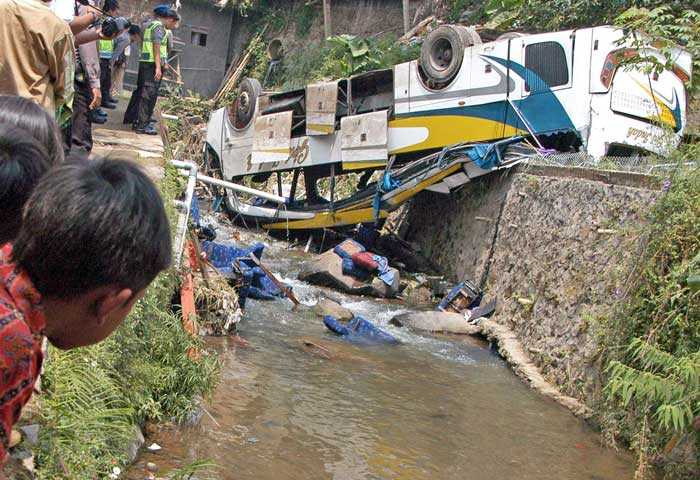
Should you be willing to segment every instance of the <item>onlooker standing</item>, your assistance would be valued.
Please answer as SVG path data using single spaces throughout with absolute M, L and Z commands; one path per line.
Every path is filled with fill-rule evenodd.
M 92 150 L 93 145 L 92 134 L 92 123 L 106 123 L 106 115 L 101 117 L 98 113 L 102 98 L 100 82 L 100 67 L 98 59 L 96 41 L 78 46 L 78 63 L 75 80 L 75 95 L 73 107 L 72 123 L 70 130 L 71 151 L 81 154 L 89 154 Z
M 130 56 L 131 50 L 131 45 L 140 39 L 141 30 L 138 25 L 131 25 L 128 31 L 122 32 L 115 40 L 115 45 L 113 54 L 111 67 L 112 71 L 112 88 L 110 95 L 114 98 L 120 96 L 123 91 L 123 81 Z
M 34 99 L 51 113 L 66 121 L 70 118 L 73 98 L 73 84 L 75 61 L 73 35 L 68 24 L 57 16 L 43 3 L 31 0 L 0 0 L 0 66 L 0 94 L 21 96 Z
M 116 100 L 111 97 L 111 65 L 113 60 L 114 46 L 114 40 L 100 39 L 98 43 L 100 62 L 100 73 L 101 95 L 102 99 L 101 104 L 102 107 L 112 109 L 116 108 Z M 117 0 L 105 0 L 103 10 L 110 16 L 114 17 L 118 15 L 119 7 Z
M 124 118 L 124 123 L 134 122 L 137 133 L 157 135 L 157 131 L 150 123 L 150 118 L 156 103 L 164 66 L 167 62 L 167 45 L 169 33 L 168 29 L 173 27 L 176 22 L 177 14 L 166 5 L 160 5 L 154 9 L 154 18 L 152 22 L 144 25 L 142 48 L 137 84 L 137 88 L 133 93 Z

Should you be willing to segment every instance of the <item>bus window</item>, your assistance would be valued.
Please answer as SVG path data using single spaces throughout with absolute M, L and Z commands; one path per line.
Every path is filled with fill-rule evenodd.
M 569 83 L 569 72 L 566 54 L 560 43 L 551 41 L 527 45 L 525 53 L 526 80 L 525 91 L 535 93 L 547 91 L 550 88 L 565 85 Z

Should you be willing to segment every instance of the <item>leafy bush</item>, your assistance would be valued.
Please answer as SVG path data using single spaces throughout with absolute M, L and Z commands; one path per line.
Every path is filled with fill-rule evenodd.
M 617 432 L 623 439 L 635 444 L 640 451 L 640 471 L 646 471 L 646 464 L 663 452 L 669 453 L 681 437 L 695 446 L 696 464 L 700 464 L 700 334 L 700 293 L 692 291 L 688 284 L 689 277 L 700 271 L 700 175 L 700 164 L 689 171 L 679 171 L 663 186 L 667 190 L 652 208 L 645 232 L 641 232 L 646 243 L 636 268 L 630 277 L 619 309 L 610 315 L 606 354 L 608 382 L 605 391 L 610 402 L 602 416 L 616 420 L 607 422 L 606 427 Z M 696 160 L 700 151 L 700 146 L 687 144 L 678 155 L 680 161 Z M 685 467 L 667 463 L 668 469 Z

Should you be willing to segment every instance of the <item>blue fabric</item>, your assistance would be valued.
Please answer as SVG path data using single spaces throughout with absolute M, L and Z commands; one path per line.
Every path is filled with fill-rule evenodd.
M 247 264 L 253 262 L 249 258 L 249 254 L 252 253 L 259 259 L 261 259 L 265 246 L 261 243 L 257 243 L 247 249 L 234 246 L 229 246 L 205 240 L 201 241 L 202 251 L 206 253 L 208 259 L 216 268 L 224 268 L 230 266 L 236 259 L 240 259 Z
M 377 276 L 386 284 L 390 286 L 394 283 L 394 273 L 389 266 L 387 258 L 379 255 L 373 254 L 372 257 L 374 261 L 378 263 L 378 272 Z
M 356 317 L 346 325 L 341 324 L 334 317 L 328 316 L 324 316 L 324 323 L 329 330 L 338 335 L 351 342 L 368 345 L 399 344 L 399 340 L 375 326 L 370 322 L 361 317 Z
M 468 153 L 468 155 L 477 166 L 483 169 L 489 170 L 495 167 L 498 159 L 495 148 L 493 144 L 484 144 L 482 145 L 475 145 Z
M 200 227 L 200 210 L 197 196 L 198 195 L 194 194 L 191 202 L 190 211 L 191 217 L 193 222 L 196 227 Z
M 373 201 L 374 215 L 375 219 L 379 218 L 381 207 L 381 199 L 382 195 L 391 191 L 397 188 L 401 185 L 401 180 L 392 180 L 391 173 L 389 172 L 385 172 L 380 183 L 378 184 L 376 193 Z
M 362 281 L 367 281 L 371 278 L 371 274 L 365 270 L 361 268 L 356 267 L 353 262 L 351 258 L 342 258 L 342 273 L 345 275 L 351 276 L 356 279 Z
M 252 267 L 244 262 L 240 262 L 240 267 L 243 277 L 243 283 L 239 292 L 239 305 L 244 309 L 246 298 L 252 298 L 258 300 L 274 300 L 286 297 L 286 295 L 265 273 L 262 269 L 256 266 Z M 284 285 L 287 289 L 291 290 L 290 285 Z
M 352 255 L 344 249 L 342 247 L 342 243 L 334 248 L 334 252 L 342 258 L 345 259 L 351 259 Z M 355 245 L 361 250 L 355 253 L 360 253 L 366 251 L 365 247 L 361 244 L 351 239 L 345 240 L 351 242 Z

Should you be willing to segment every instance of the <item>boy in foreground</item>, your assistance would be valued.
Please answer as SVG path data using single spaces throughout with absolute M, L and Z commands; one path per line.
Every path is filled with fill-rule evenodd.
M 153 182 L 135 165 L 125 161 L 96 159 L 88 162 L 66 164 L 54 169 L 39 182 L 25 206 L 21 229 L 11 248 L 11 261 L 0 266 L 0 467 L 4 461 L 12 425 L 19 419 L 22 408 L 30 398 L 42 364 L 41 344 L 44 336 L 59 349 L 69 349 L 97 343 L 111 334 L 122 322 L 157 274 L 170 266 L 171 244 L 169 226 L 162 200 Z

